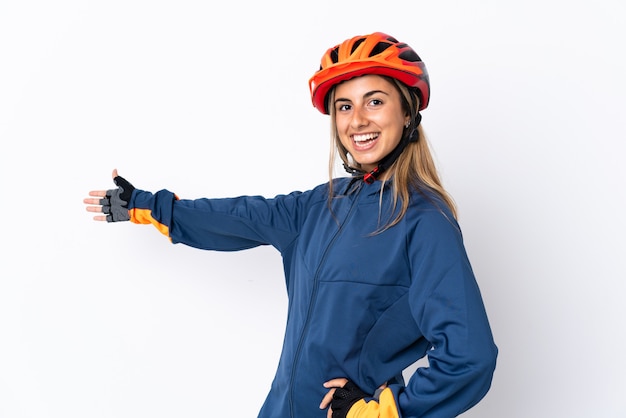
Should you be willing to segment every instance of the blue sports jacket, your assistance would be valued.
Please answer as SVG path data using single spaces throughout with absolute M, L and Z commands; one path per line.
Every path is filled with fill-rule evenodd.
M 335 194 L 329 210 L 328 183 L 305 192 L 295 192 L 269 199 L 259 196 L 213 199 L 182 200 L 170 191 L 162 190 L 154 194 L 136 189 L 128 206 L 133 222 L 154 225 L 173 242 L 208 250 L 235 251 L 262 245 L 273 245 L 282 255 L 288 298 L 288 314 L 283 347 L 276 375 L 258 418 L 326 418 L 326 411 L 318 408 L 328 390 L 321 385 L 332 378 L 346 377 L 370 396 L 358 401 L 349 410 L 347 418 L 394 417 L 455 417 L 475 405 L 489 390 L 496 363 L 497 351 L 479 289 L 465 251 L 459 226 L 443 203 L 434 196 L 416 192 L 412 194 L 409 209 L 400 223 L 380 233 L 376 233 L 390 218 L 391 197 L 390 184 L 354 182 L 349 178 L 334 179 Z M 424 356 L 428 356 L 428 366 L 418 368 L 405 384 L 402 371 Z M 386 383 L 388 387 L 377 393 L 377 388 Z

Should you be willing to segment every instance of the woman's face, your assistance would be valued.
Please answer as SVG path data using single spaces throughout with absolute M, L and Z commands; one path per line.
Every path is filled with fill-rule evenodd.
M 336 87 L 334 97 L 335 121 L 340 141 L 355 161 L 360 164 L 363 170 L 370 171 L 374 169 L 380 160 L 391 152 L 400 141 L 404 127 L 409 118 L 402 108 L 400 94 L 394 85 L 381 76 L 375 75 L 364 75 L 343 82 Z

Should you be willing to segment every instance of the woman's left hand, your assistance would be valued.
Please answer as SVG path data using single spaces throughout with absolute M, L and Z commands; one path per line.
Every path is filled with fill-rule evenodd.
M 324 409 L 328 408 L 327 414 L 327 418 L 332 418 L 333 412 L 331 406 L 336 389 L 347 387 L 348 379 L 344 378 L 336 378 L 331 380 L 324 383 L 323 386 L 329 389 L 328 393 L 324 396 L 320 405 L 320 409 Z M 352 383 L 351 387 L 359 392 L 363 392 Z M 387 382 L 386 382 L 380 386 L 379 389 L 383 389 L 387 387 Z
M 327 418 L 332 418 L 332 410 L 330 407 L 333 397 L 333 395 L 337 388 L 343 387 L 349 380 L 345 378 L 337 378 L 331 380 L 324 383 L 323 386 L 329 390 L 325 396 L 324 396 L 320 405 L 320 409 L 324 409 L 328 408 L 327 414 Z

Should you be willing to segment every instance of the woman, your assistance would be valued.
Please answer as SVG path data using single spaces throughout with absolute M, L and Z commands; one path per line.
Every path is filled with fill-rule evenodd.
M 441 185 L 421 125 L 421 111 L 427 107 L 430 93 L 427 69 L 412 48 L 385 34 L 375 33 L 349 39 L 324 53 L 319 71 L 309 80 L 313 104 L 321 112 L 330 116 L 336 149 L 351 177 L 332 178 L 333 157 L 330 161 L 330 181 L 306 192 L 295 192 L 270 199 L 248 196 L 225 199 L 182 200 L 166 189 L 154 194 L 134 188 L 128 181 L 113 173 L 117 189 L 93 191 L 85 201 L 88 211 L 102 213 L 93 218 L 102 221 L 127 221 L 154 225 L 173 242 L 208 250 L 233 251 L 271 244 L 282 254 L 289 300 L 289 312 L 283 348 L 277 372 L 259 417 L 456 417 L 476 404 L 488 392 L 495 367 L 497 352 L 479 290 L 464 248 L 453 201 Z M 429 366 L 418 368 L 405 384 L 402 371 L 425 355 Z

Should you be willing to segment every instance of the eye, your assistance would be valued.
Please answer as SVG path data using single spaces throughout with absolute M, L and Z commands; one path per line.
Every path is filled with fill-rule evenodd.
M 351 109 L 351 106 L 348 104 L 338 104 L 336 108 L 336 109 L 338 112 L 347 111 Z
M 375 98 L 370 100 L 369 104 L 373 106 L 378 106 L 383 104 L 383 101 L 379 99 Z

